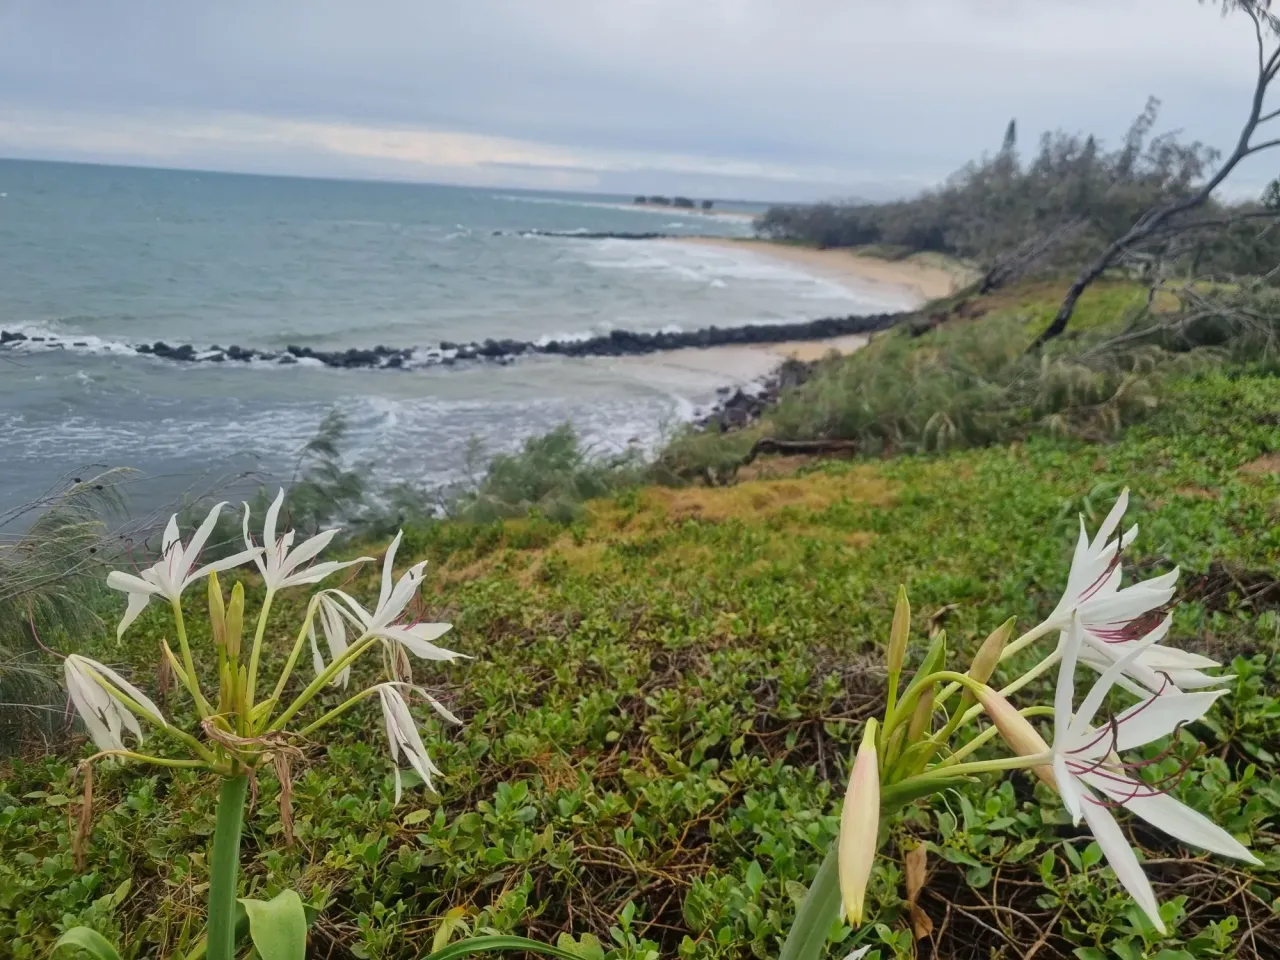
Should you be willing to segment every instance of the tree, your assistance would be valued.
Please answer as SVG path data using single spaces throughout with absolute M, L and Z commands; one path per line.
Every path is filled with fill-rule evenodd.
M 1271 0 L 1213 0 L 1221 3 L 1224 14 L 1240 10 L 1250 19 L 1256 40 L 1257 73 L 1248 113 L 1234 148 L 1207 180 L 1183 196 L 1147 209 L 1132 225 L 1079 273 L 1069 289 L 1053 321 L 1037 338 L 1030 349 L 1035 350 L 1064 332 L 1084 291 L 1111 267 L 1140 246 L 1162 235 L 1202 226 L 1186 216 L 1205 205 L 1215 191 L 1245 158 L 1280 146 L 1280 137 L 1257 140 L 1261 128 L 1280 117 L 1280 108 L 1267 110 L 1267 97 L 1280 72 L 1280 18 L 1271 12 Z M 1155 101 L 1144 116 L 1145 124 L 1130 132 L 1132 144 L 1134 131 L 1144 138 L 1155 118 Z

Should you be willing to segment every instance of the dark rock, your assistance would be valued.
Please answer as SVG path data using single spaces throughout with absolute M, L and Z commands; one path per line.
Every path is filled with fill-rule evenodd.
M 295 355 L 287 353 L 279 356 L 278 361 L 282 365 L 289 365 L 296 364 L 298 361 Z
M 12 342 L 20 342 L 28 339 L 27 335 L 19 332 L 0 331 L 0 344 Z
M 78 347 L 87 347 L 88 343 L 84 341 L 75 341 L 71 346 Z

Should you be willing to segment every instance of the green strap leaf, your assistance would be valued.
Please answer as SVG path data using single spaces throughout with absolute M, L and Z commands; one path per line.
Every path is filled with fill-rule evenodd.
M 833 841 L 798 911 L 779 956 L 779 960 L 818 960 L 823 956 L 831 929 L 839 917 L 841 900 L 838 877 L 838 844 Z
M 65 932 L 54 944 L 51 954 L 55 955 L 61 951 L 86 953 L 95 960 L 120 960 L 118 952 L 100 933 L 87 927 L 75 927 Z
M 250 938 L 262 960 L 305 960 L 307 920 L 301 899 L 294 890 L 285 890 L 269 901 L 242 898 L 238 901 L 244 906 L 249 922 Z
M 538 953 L 549 955 L 565 960 L 583 960 L 580 955 L 549 944 L 518 936 L 503 935 L 478 937 L 460 941 L 428 955 L 422 960 L 453 960 L 479 953 L 495 951 L 508 951 Z

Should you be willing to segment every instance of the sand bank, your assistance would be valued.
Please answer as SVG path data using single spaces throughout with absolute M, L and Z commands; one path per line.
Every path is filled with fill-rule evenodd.
M 916 255 L 897 261 L 862 255 L 843 249 L 821 250 L 762 240 L 709 237 L 673 238 L 669 242 L 696 244 L 738 250 L 746 249 L 758 254 L 786 262 L 815 275 L 863 292 L 876 286 L 891 288 L 899 297 L 902 291 L 909 291 L 918 305 L 953 294 L 971 279 L 966 269 L 926 255 Z

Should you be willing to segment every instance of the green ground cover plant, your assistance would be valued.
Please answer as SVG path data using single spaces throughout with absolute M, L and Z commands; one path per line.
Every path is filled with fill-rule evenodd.
M 584 957 L 774 957 L 839 828 L 841 799 L 865 718 L 884 713 L 884 648 L 899 582 L 909 586 L 914 612 L 907 664 L 919 665 L 931 633 L 944 628 L 957 653 L 972 654 L 996 622 L 1037 623 L 1058 601 L 1078 512 L 1095 526 L 1127 485 L 1143 527 L 1129 557 L 1148 576 L 1182 563 L 1184 602 L 1177 607 L 1170 642 L 1226 661 L 1237 678 L 1207 719 L 1180 732 L 1162 764 L 1190 763 L 1176 795 L 1250 843 L 1262 867 L 1210 862 L 1137 823 L 1122 824 L 1144 856 L 1170 935 L 1160 938 L 1053 796 L 1023 773 L 964 784 L 893 816 L 867 890 L 863 926 L 835 925 L 829 955 L 869 945 L 882 956 L 965 956 L 1192 957 L 1266 956 L 1280 929 L 1275 821 L 1280 812 L 1280 629 L 1275 582 L 1280 554 L 1280 380 L 1215 373 L 1170 383 L 1160 409 L 1108 446 L 1044 435 L 981 450 L 811 465 L 795 475 L 719 488 L 630 488 L 589 505 L 569 526 L 536 515 L 497 523 L 427 522 L 406 529 L 399 556 L 429 560 L 420 617 L 454 623 L 451 647 L 477 659 L 441 667 L 431 691 L 465 722 L 460 728 L 417 711 L 441 775 L 399 805 L 381 733 L 366 714 L 345 714 L 293 764 L 292 844 L 287 843 L 275 773 L 262 770 L 244 820 L 241 896 L 266 901 L 294 889 L 314 915 L 309 934 L 312 956 L 410 958 L 473 934 L 526 934 Z M 93 779 L 93 821 L 77 865 L 75 838 L 83 796 L 76 751 L 8 763 L 0 780 L 0 943 L 13 957 L 43 957 L 64 929 L 86 923 L 136 958 L 192 949 L 203 932 L 217 787 L 193 771 L 103 767 Z M 119 645 L 105 635 L 84 651 L 107 664 L 160 663 L 162 638 L 173 641 L 172 622 L 157 609 L 145 611 Z M 175 719 L 194 720 L 169 683 L 136 670 L 129 676 Z M 277 677 L 296 637 L 268 631 L 261 669 Z M 343 587 L 363 602 L 376 598 L 378 573 L 370 568 Z M 299 623 L 306 598 L 281 595 L 274 621 Z M 251 606 L 262 601 L 261 578 L 235 573 Z M 211 645 L 192 610 L 190 643 Z M 343 693 L 323 691 L 316 707 L 336 707 Z M 353 690 L 373 679 L 357 664 Z

